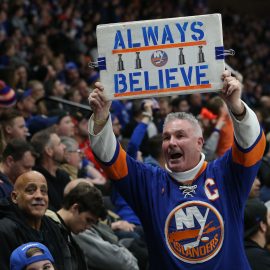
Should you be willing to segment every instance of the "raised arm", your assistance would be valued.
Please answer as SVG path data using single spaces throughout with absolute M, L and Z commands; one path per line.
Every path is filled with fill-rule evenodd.
M 221 92 L 221 96 L 226 103 L 229 109 L 230 114 L 232 118 L 234 127 L 234 133 L 237 143 L 244 149 L 246 149 L 253 145 L 259 136 L 261 132 L 261 128 L 255 113 L 241 100 L 242 85 L 236 78 L 231 76 L 230 72 L 225 71 L 222 76 L 224 83 L 223 88 Z
M 111 101 L 109 101 L 106 97 L 104 93 L 104 88 L 98 81 L 95 85 L 96 87 L 90 95 L 89 98 L 89 103 L 91 108 L 93 112 L 93 120 L 94 124 L 93 128 L 94 134 L 98 134 L 103 128 L 107 122 L 110 112 Z

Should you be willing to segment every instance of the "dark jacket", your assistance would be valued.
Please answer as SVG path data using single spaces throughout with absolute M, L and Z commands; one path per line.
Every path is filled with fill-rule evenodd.
M 0 238 L 1 243 L 0 254 L 1 270 L 9 270 L 9 259 L 13 250 L 22 244 L 29 242 L 40 242 L 47 246 L 51 252 L 55 260 L 56 266 L 58 270 L 72 270 L 70 262 L 71 260 L 71 255 L 57 224 L 49 218 L 45 216 L 42 219 L 42 224 L 40 230 L 38 231 L 32 228 L 27 224 L 25 216 L 19 208 L 8 199 L 2 199 L 0 202 Z
M 262 248 L 255 242 L 251 240 L 245 240 L 245 242 L 244 242 L 246 254 L 252 270 L 269 270 L 270 268 L 270 252 L 266 249 Z
M 5 198 L 9 197 L 13 189 L 13 185 L 12 184 L 9 180 L 7 176 L 1 172 L 0 173 L 0 198 Z
M 73 237 L 70 230 L 69 230 L 64 221 L 58 214 L 50 210 L 46 212 L 46 215 L 50 217 L 59 227 L 64 238 L 69 248 L 71 255 L 72 259 L 71 261 L 73 270 L 86 270 L 88 269 L 85 261 L 85 257 L 83 252 Z
M 63 196 L 63 192 L 66 185 L 70 182 L 70 178 L 68 174 L 64 171 L 60 169 L 57 169 L 56 174 L 56 176 L 51 175 L 46 169 L 40 166 L 37 166 L 33 169 L 43 174 L 47 181 L 48 188 L 49 204 L 49 209 L 53 211 L 58 211 L 62 206 Z

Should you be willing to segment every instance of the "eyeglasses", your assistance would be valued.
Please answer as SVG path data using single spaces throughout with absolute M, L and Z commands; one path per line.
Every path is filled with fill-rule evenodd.
M 66 152 L 72 153 L 76 153 L 76 152 L 80 154 L 84 153 L 80 150 L 82 149 L 78 149 L 74 150 L 71 150 Z

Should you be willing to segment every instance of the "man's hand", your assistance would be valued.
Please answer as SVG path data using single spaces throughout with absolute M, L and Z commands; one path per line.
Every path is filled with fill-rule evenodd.
M 222 75 L 222 78 L 224 82 L 223 87 L 221 91 L 222 93 L 221 95 L 228 107 L 236 117 L 239 115 L 240 119 L 244 117 L 245 108 L 243 102 L 242 104 L 241 98 L 242 84 L 234 77 L 232 77 L 229 71 L 225 71 Z
M 106 97 L 104 93 L 104 87 L 103 87 L 99 82 L 95 83 L 96 88 L 93 90 L 89 96 L 89 104 L 93 112 L 94 116 L 94 131 L 96 135 L 103 127 L 106 123 L 110 112 L 111 101 L 109 101 Z
M 121 230 L 129 232 L 133 232 L 136 226 L 135 225 L 124 220 L 120 220 L 120 221 L 113 222 L 111 225 L 112 230 Z

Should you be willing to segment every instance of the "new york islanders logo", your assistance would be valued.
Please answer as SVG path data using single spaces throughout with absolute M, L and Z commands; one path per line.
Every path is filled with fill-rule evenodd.
M 161 50 L 158 50 L 154 52 L 151 56 L 151 61 L 154 66 L 160 67 L 166 65 L 166 64 L 168 60 L 168 56 L 166 52 Z
M 224 236 L 224 226 L 222 217 L 215 207 L 205 202 L 199 201 L 190 201 L 182 204 L 173 209 L 167 218 L 165 226 L 165 233 L 167 244 L 174 256 L 183 261 L 189 263 L 201 263 L 209 260 L 215 256 L 219 251 L 222 245 Z

